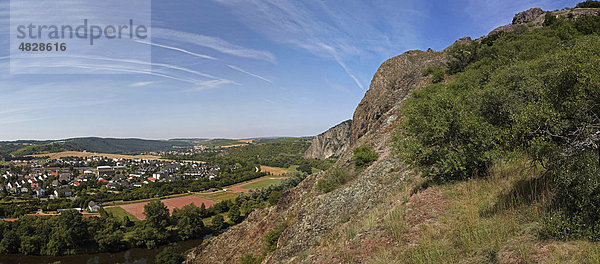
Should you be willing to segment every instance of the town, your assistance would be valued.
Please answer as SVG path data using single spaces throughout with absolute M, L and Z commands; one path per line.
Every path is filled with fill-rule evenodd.
M 3 196 L 25 197 L 26 196 L 43 200 L 67 197 L 72 197 L 76 195 L 75 189 L 84 185 L 90 190 L 96 188 L 116 193 L 129 189 L 138 188 L 150 183 L 159 182 L 171 182 L 181 180 L 213 179 L 218 176 L 220 168 L 217 164 L 209 165 L 205 163 L 194 161 L 178 161 L 137 159 L 110 158 L 98 156 L 88 158 L 74 157 L 68 157 L 57 159 L 47 159 L 15 160 L 8 162 L 6 167 L 0 169 L 0 190 Z

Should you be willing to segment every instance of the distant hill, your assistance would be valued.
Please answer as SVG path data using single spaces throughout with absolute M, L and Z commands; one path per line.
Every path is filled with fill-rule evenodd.
M 28 155 L 52 153 L 66 151 L 83 151 L 114 154 L 138 154 L 144 152 L 152 152 L 165 151 L 190 147 L 198 145 L 204 145 L 208 147 L 235 146 L 254 143 L 279 142 L 290 140 L 289 138 L 261 139 L 213 139 L 195 138 L 185 139 L 181 138 L 166 140 L 151 140 L 131 138 L 125 139 L 91 137 L 84 138 L 76 138 L 60 140 L 47 140 L 43 141 L 27 140 L 23 140 L 7 142 L 0 142 L 0 158 L 19 157 L 23 157 Z M 310 140 L 313 138 L 298 138 L 298 140 Z
M 13 156 L 14 157 L 20 157 L 33 154 L 39 154 L 66 151 L 86 151 L 117 154 L 129 154 L 153 151 L 161 151 L 180 148 L 184 148 L 196 145 L 194 141 L 176 140 L 155 140 L 133 139 L 100 138 L 94 137 L 77 138 L 61 140 L 47 141 L 26 141 L 0 142 L 0 156 L 5 157 Z

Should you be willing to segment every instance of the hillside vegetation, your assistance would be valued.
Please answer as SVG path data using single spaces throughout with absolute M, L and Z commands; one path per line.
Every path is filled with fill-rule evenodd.
M 599 200 L 600 186 L 598 151 L 600 128 L 600 39 L 600 17 L 586 16 L 573 21 L 561 19 L 546 22 L 544 28 L 520 34 L 512 33 L 500 33 L 486 37 L 480 41 L 457 46 L 449 51 L 453 59 L 449 64 L 448 72 L 457 72 L 449 82 L 427 86 L 413 95 L 403 108 L 406 119 L 402 126 L 403 136 L 398 139 L 399 151 L 409 163 L 413 161 L 420 167 L 424 177 L 436 183 L 442 183 L 488 176 L 488 167 L 500 158 L 513 152 L 524 152 L 536 164 L 544 167 L 544 173 L 536 180 L 550 182 L 554 195 L 549 214 L 545 220 L 544 235 L 562 238 L 587 238 L 600 241 L 600 204 Z M 469 56 L 461 56 L 468 52 Z
M 579 8 L 550 12 L 534 9 L 517 14 L 512 24 L 498 28 L 489 35 L 476 40 L 465 37 L 443 51 L 410 51 L 385 61 L 375 74 L 369 90 L 355 111 L 349 140 L 351 145 L 330 169 L 310 176 L 296 187 L 285 193 L 276 206 L 256 211 L 245 221 L 190 253 L 186 263 L 564 263 L 600 263 L 600 183 L 598 149 L 600 130 L 600 9 L 591 9 L 598 1 L 588 1 Z

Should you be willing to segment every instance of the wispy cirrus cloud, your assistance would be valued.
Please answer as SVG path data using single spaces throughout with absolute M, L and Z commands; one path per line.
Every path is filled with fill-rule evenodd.
M 249 72 L 236 66 L 230 65 L 226 65 L 230 68 L 235 70 L 246 74 L 257 78 L 267 82 L 272 83 L 272 81 L 259 75 L 252 73 Z
M 217 60 L 217 59 L 211 56 L 197 53 L 180 48 L 175 47 L 171 46 L 165 45 L 149 42 L 136 40 L 136 42 L 149 45 L 177 51 L 190 55 L 201 58 L 206 59 L 213 60 Z
M 209 48 L 225 54 L 245 58 L 268 61 L 272 63 L 276 63 L 276 58 L 271 52 L 253 49 L 234 44 L 220 38 L 198 34 L 162 28 L 153 28 L 152 33 L 153 39 L 163 39 L 172 42 L 183 42 L 194 45 Z
M 414 48 L 419 40 L 418 28 L 415 27 L 416 22 L 427 18 L 423 13 L 416 11 L 421 3 L 415 0 L 407 1 L 405 9 L 385 8 L 390 5 L 384 1 L 376 0 L 367 2 L 359 1 L 346 2 L 326 1 L 306 1 L 284 0 L 271 1 L 251 0 L 213 0 L 232 9 L 238 18 L 259 33 L 274 41 L 307 51 L 316 56 L 330 59 L 338 64 L 356 84 L 360 88 L 364 90 L 364 81 L 354 74 L 347 62 L 356 61 L 361 57 L 375 56 L 380 57 L 389 57 L 409 48 Z

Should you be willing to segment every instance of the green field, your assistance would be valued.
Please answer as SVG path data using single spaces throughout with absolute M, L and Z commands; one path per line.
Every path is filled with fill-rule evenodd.
M 281 180 L 282 179 L 266 179 L 257 182 L 248 184 L 241 186 L 240 187 L 240 188 L 249 189 L 256 189 L 265 188 L 269 186 L 274 185 L 280 184 Z
M 219 191 L 221 192 L 211 193 L 200 193 L 196 194 L 197 196 L 217 202 L 234 199 L 238 196 L 238 193 L 233 192 L 229 192 Z
M 114 217 L 119 219 L 123 219 L 125 217 L 123 216 L 128 216 L 130 220 L 135 221 L 139 221 L 137 218 L 130 214 L 120 207 L 116 206 L 114 207 L 105 207 L 104 210 L 108 213 L 112 215 Z

